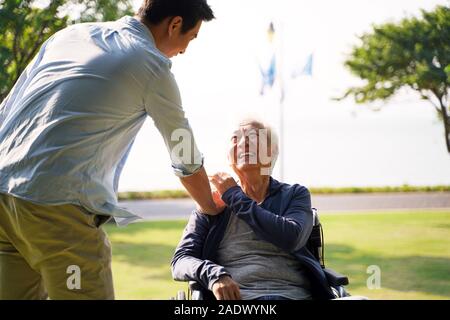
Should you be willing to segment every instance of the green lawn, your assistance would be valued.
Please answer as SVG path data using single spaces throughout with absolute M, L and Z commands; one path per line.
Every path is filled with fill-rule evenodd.
M 450 299 L 450 211 L 411 211 L 409 212 L 397 212 L 322 214 L 321 219 L 325 236 L 325 257 L 327 266 L 347 275 L 350 279 L 349 292 L 355 295 L 364 295 L 373 299 Z M 109 235 L 113 250 L 113 269 L 116 299 L 167 299 L 179 290 L 186 289 L 186 284 L 177 282 L 171 280 L 169 264 L 175 247 L 179 240 L 186 221 L 137 222 L 121 229 L 109 224 L 105 228 Z M 368 276 L 366 268 L 371 265 L 378 265 L 381 270 L 381 289 L 367 289 L 366 283 Z

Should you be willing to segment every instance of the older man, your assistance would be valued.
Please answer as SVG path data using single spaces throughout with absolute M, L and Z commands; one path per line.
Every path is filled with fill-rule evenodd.
M 174 279 L 183 281 L 194 280 L 213 292 L 216 299 L 224 300 L 233 299 L 329 299 L 334 297 L 327 283 L 326 277 L 317 261 L 305 246 L 312 230 L 313 222 L 310 194 L 306 188 L 297 184 L 291 185 L 276 181 L 270 175 L 278 154 L 277 137 L 270 128 L 259 121 L 253 120 L 242 121 L 230 140 L 229 160 L 231 167 L 239 178 L 239 184 L 227 173 L 219 173 L 209 178 L 217 193 L 228 207 L 219 216 L 205 216 L 194 210 L 172 260 L 172 272 Z

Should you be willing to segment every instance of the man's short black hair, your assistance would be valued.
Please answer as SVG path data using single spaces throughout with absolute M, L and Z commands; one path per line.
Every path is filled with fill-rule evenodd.
M 151 24 L 158 24 L 166 18 L 169 17 L 181 16 L 183 20 L 182 25 L 182 32 L 185 33 L 194 27 L 200 21 L 209 21 L 215 18 L 212 10 L 205 0 L 144 0 L 144 1 L 138 12 L 138 16 L 142 19 Z

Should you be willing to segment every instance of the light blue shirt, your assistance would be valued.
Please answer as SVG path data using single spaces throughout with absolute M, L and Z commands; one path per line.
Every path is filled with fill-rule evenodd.
M 171 61 L 158 50 L 149 29 L 135 18 L 127 16 L 116 21 L 103 23 L 87 23 L 70 26 L 56 33 L 44 43 L 36 56 L 22 74 L 8 96 L 0 105 L 0 192 L 8 194 L 41 204 L 56 205 L 69 203 L 79 205 L 94 213 L 114 216 L 119 223 L 126 223 L 139 217 L 117 205 L 117 191 L 120 174 L 137 133 L 149 114 L 164 140 L 171 157 L 175 173 L 180 177 L 190 175 L 202 167 L 203 159 L 195 144 L 190 126 L 182 108 L 178 87 L 171 71 Z M 189 158 L 179 152 L 172 152 L 180 143 L 179 134 L 171 135 L 178 129 L 189 134 L 192 154 Z M 149 149 L 156 153 L 161 152 L 148 145 Z

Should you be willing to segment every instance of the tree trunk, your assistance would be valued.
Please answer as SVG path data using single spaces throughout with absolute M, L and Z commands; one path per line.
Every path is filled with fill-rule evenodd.
M 445 139 L 448 152 L 450 153 L 450 116 L 447 112 L 446 106 L 444 104 L 442 100 L 440 98 L 441 109 L 444 125 Z

